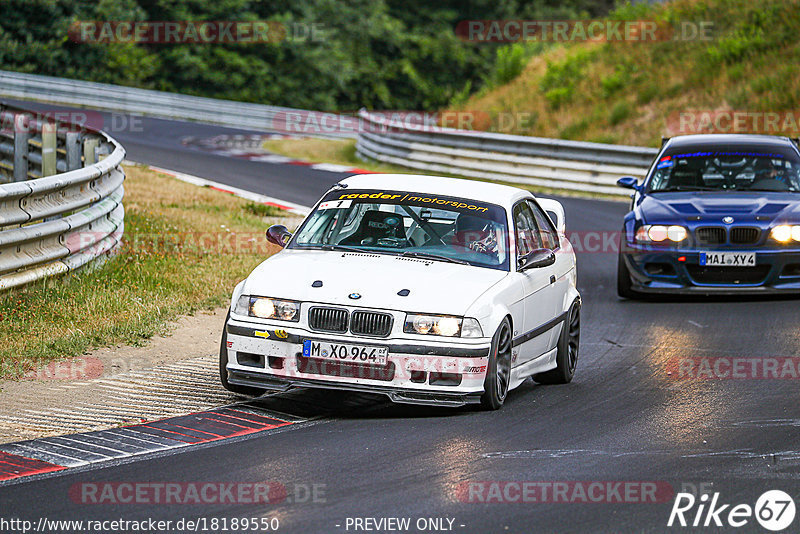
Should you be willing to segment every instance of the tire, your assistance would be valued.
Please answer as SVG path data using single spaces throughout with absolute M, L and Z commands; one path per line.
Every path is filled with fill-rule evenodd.
M 229 391 L 236 394 L 252 397 L 257 397 L 262 395 L 267 391 L 262 389 L 232 384 L 228 383 L 227 367 L 228 358 L 227 343 L 227 334 L 226 329 L 227 323 L 230 317 L 230 310 L 224 323 L 219 352 L 219 369 L 221 382 L 224 388 Z
M 535 381 L 542 384 L 565 384 L 572 381 L 575 371 L 579 354 L 580 334 L 580 305 L 578 301 L 575 301 L 570 308 L 558 343 L 556 359 L 557 367 L 549 371 L 535 375 L 533 376 Z
M 506 316 L 501 323 L 493 338 L 487 372 L 484 384 L 484 392 L 481 398 L 481 406 L 487 410 L 497 410 L 502 406 L 508 393 L 511 373 L 511 342 L 512 338 L 510 321 Z
M 617 275 L 617 292 L 619 297 L 627 299 L 637 299 L 641 295 L 632 289 L 632 282 L 629 270 L 622 254 L 618 254 Z

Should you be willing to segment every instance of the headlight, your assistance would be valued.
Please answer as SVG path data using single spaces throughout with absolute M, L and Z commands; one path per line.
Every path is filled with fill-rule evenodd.
M 295 301 L 241 295 L 234 310 L 235 314 L 266 319 L 273 319 L 296 322 L 299 321 L 300 303 Z
M 404 326 L 404 333 L 437 335 L 447 337 L 482 337 L 483 335 L 480 325 L 476 319 L 451 316 L 439 316 L 427 315 L 407 314 Z
M 636 230 L 635 240 L 638 242 L 654 242 L 658 243 L 668 241 L 678 243 L 684 241 L 688 236 L 688 231 L 685 227 L 677 225 L 666 226 L 664 225 L 643 225 Z
M 257 298 L 250 301 L 250 315 L 262 318 L 273 318 L 276 314 L 276 307 L 271 299 L 261 298 Z
M 787 243 L 793 240 L 800 242 L 800 225 L 778 225 L 780 226 L 773 227 L 770 232 L 770 237 L 775 240 L 781 243 Z

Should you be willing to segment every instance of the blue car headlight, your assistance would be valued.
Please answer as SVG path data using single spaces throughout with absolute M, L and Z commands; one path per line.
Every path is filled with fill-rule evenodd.
M 687 228 L 679 225 L 643 225 L 638 228 L 635 235 L 636 242 L 643 243 L 679 243 L 685 241 L 688 236 L 688 232 Z
M 770 237 L 779 243 L 786 244 L 792 241 L 800 242 L 800 225 L 780 225 L 772 228 L 770 232 Z

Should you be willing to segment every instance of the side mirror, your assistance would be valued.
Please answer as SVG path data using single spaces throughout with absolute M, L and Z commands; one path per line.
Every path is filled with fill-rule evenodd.
M 626 176 L 618 179 L 616 183 L 620 187 L 629 189 L 633 189 L 638 191 L 641 188 L 638 184 L 638 179 L 632 176 Z
M 541 249 L 536 249 L 524 256 L 518 259 L 518 271 L 524 271 L 529 269 L 538 268 L 549 266 L 554 264 L 556 260 L 555 253 L 549 249 L 543 248 Z
M 289 240 L 291 239 L 292 235 L 284 225 L 271 225 L 266 232 L 266 237 L 269 242 L 280 246 L 281 247 L 285 247 Z

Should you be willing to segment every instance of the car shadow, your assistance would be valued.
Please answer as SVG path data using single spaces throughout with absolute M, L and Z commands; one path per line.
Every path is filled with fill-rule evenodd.
M 730 295 L 701 295 L 653 294 L 646 294 L 638 298 L 634 299 L 617 298 L 619 303 L 710 303 L 753 302 L 778 301 L 795 301 L 800 300 L 800 294 L 752 294 Z
M 484 414 L 489 415 L 497 412 L 483 409 L 480 404 L 470 404 L 456 407 L 425 405 L 403 404 L 393 403 L 384 397 L 368 409 L 344 413 L 341 417 L 347 419 L 369 420 L 388 419 L 421 419 L 461 417 Z M 497 411 L 510 410 L 516 405 L 520 405 L 530 401 L 530 395 L 537 391 L 543 391 L 542 386 L 535 383 L 532 379 L 528 378 L 517 388 L 509 393 L 502 408 Z

